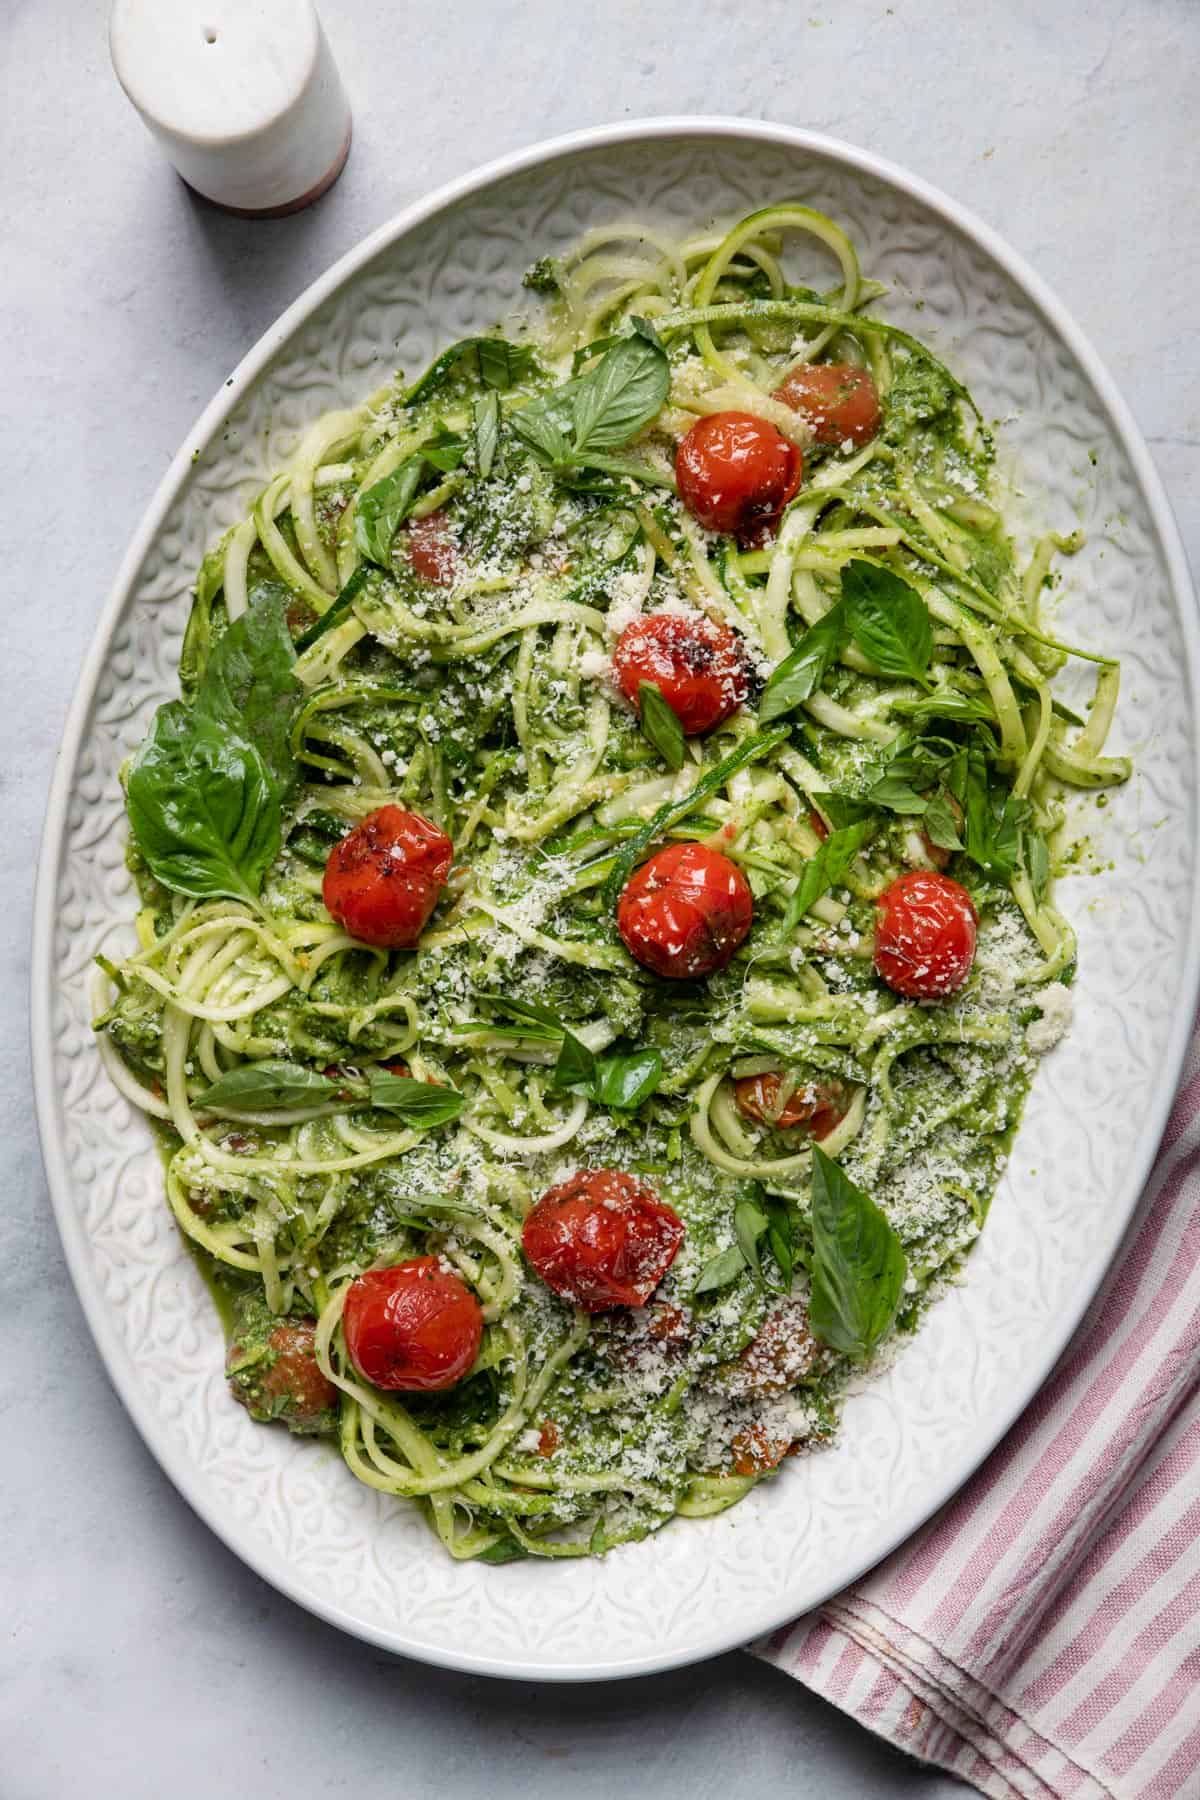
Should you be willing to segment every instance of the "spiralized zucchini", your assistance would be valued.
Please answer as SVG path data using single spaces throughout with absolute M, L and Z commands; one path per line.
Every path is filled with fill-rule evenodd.
M 1045 536 L 1021 567 L 993 490 L 991 440 L 960 381 L 919 341 L 870 310 L 881 295 L 840 226 L 804 205 L 779 203 L 717 233 L 676 241 L 635 221 L 598 229 L 529 275 L 547 304 L 517 345 L 445 356 L 415 385 L 400 377 L 361 407 L 322 418 L 201 570 L 180 669 L 188 704 L 228 626 L 282 592 L 303 695 L 292 711 L 280 845 L 260 886 L 232 898 L 171 890 L 136 837 L 128 853 L 141 895 L 136 951 L 103 971 L 97 1023 L 111 1076 L 160 1132 L 172 1211 L 233 1320 L 237 1369 L 270 1353 L 251 1339 L 282 1319 L 314 1319 L 316 1358 L 337 1397 L 328 1421 L 356 1478 L 422 1506 L 452 1556 L 584 1555 L 734 1503 L 789 1450 L 823 1442 L 835 1427 L 848 1359 L 806 1338 L 784 1377 L 757 1380 L 746 1351 L 807 1300 L 812 1137 L 739 1106 L 735 1084 L 778 1073 L 784 1091 L 838 1096 L 822 1147 L 868 1190 L 904 1245 L 909 1274 L 899 1326 L 907 1331 L 981 1228 L 1034 1067 L 1062 1024 L 1075 938 L 1053 901 L 1053 875 L 1065 852 L 1062 793 L 1126 780 L 1129 762 L 1105 751 L 1119 692 L 1119 666 L 1101 657 L 1086 723 L 1059 706 L 1051 683 L 1070 657 L 1042 612 L 1056 557 L 1079 549 L 1077 537 Z M 521 1257 L 521 1220 L 551 1181 L 586 1166 L 637 1171 L 684 1219 L 685 1244 L 650 1306 L 630 1316 L 576 1314 L 541 1285 Z M 616 932 L 608 887 L 623 851 L 691 841 L 716 843 L 752 884 L 755 927 L 729 967 L 705 982 L 665 983 L 635 964 Z M 438 1253 L 477 1291 L 487 1324 L 476 1372 L 447 1393 L 397 1396 L 371 1388 L 347 1359 L 340 1318 L 349 1283 L 366 1268 Z M 661 610 L 702 613 L 738 632 L 754 674 L 749 702 L 669 766 L 610 682 L 613 642 L 634 617 Z M 322 867 L 341 834 L 385 803 L 420 811 L 452 837 L 458 861 L 416 952 L 365 948 L 332 922 L 321 901 Z M 697 418 L 731 407 L 777 424 L 805 451 L 804 481 L 773 536 L 755 546 L 702 531 L 674 495 L 674 447 Z M 757 713 L 764 681 L 836 601 L 853 560 L 899 575 L 927 610 L 933 656 L 921 681 L 885 672 L 850 641 L 813 691 L 766 734 Z M 875 899 L 899 872 L 947 858 L 981 916 L 977 963 L 962 993 L 934 1007 L 900 1000 L 871 965 Z M 665 344 L 671 367 L 667 402 L 630 442 L 553 467 L 513 422 L 634 327 Z M 793 370 L 829 360 L 868 367 L 882 398 L 883 428 L 866 444 L 820 445 L 775 392 Z M 532 1002 L 595 1052 L 656 1049 L 662 1080 L 632 1115 L 554 1086 L 555 1034 L 504 1009 L 503 999 Z M 408 517 L 442 520 L 456 572 L 441 586 L 415 572 L 403 524 L 382 557 L 363 558 L 380 492 L 417 460 Z M 457 1120 L 427 1127 L 371 1106 L 371 1072 L 400 1066 L 465 1097 Z M 270 1059 L 330 1080 L 240 1109 L 204 1098 L 229 1072 Z M 921 770 L 969 767 L 955 850 L 930 839 Z M 797 918 L 791 902 L 847 809 L 869 822 L 858 851 Z M 782 1261 L 765 1236 L 749 1254 L 738 1221 L 746 1204 L 767 1212 L 795 1249 Z

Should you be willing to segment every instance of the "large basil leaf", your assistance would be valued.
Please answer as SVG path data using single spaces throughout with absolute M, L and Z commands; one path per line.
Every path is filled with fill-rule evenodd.
M 879 1208 L 819 1147 L 814 1146 L 811 1209 L 813 1257 L 809 1320 L 814 1334 L 834 1349 L 853 1359 L 866 1358 L 892 1327 L 903 1293 L 908 1264 L 898 1238 Z
M 767 723 L 791 710 L 813 694 L 846 644 L 849 634 L 844 602 L 840 600 L 808 630 L 797 645 L 777 666 L 766 683 L 758 708 L 760 722 Z
M 659 341 L 637 331 L 613 344 L 587 373 L 574 378 L 511 415 L 510 426 L 536 454 L 556 469 L 587 462 L 590 456 L 621 447 L 656 416 L 666 399 L 670 381 L 669 361 Z
M 860 650 L 886 675 L 924 682 L 932 654 L 933 636 L 928 609 L 918 593 L 909 584 L 889 570 L 856 558 L 842 567 L 841 586 L 847 626 Z
M 135 839 L 153 875 L 170 889 L 199 898 L 225 896 L 252 901 L 281 843 L 281 802 L 276 782 L 256 747 L 203 712 L 191 712 L 179 701 L 160 707 L 150 733 L 137 754 L 128 780 L 127 804 Z
M 253 745 L 284 795 L 295 780 L 296 764 L 291 745 L 292 726 L 305 693 L 293 674 L 295 655 L 286 617 L 291 595 L 280 583 L 268 582 L 254 589 L 247 610 L 231 624 L 212 650 L 195 694 L 194 709 Z
M 279 1110 L 318 1104 L 338 1094 L 338 1083 L 301 1065 L 275 1059 L 266 1059 L 259 1062 L 242 1065 L 224 1074 L 201 1095 L 196 1104 L 204 1108 L 245 1111 Z
M 874 820 L 865 817 L 831 833 L 814 856 L 806 865 L 800 884 L 790 899 L 784 921 L 784 933 L 791 931 L 816 901 L 841 879 L 874 830 Z
M 465 1103 L 465 1096 L 457 1089 L 393 1074 L 375 1069 L 369 1079 L 369 1102 L 372 1107 L 397 1114 L 406 1123 L 423 1129 L 449 1122 L 459 1116 Z
M 626 1054 L 612 1053 L 598 1057 L 572 1033 L 564 1031 L 558 1059 L 551 1079 L 554 1086 L 579 1094 L 609 1109 L 630 1111 L 638 1107 L 656 1091 L 663 1075 L 663 1059 L 657 1050 L 645 1049 Z

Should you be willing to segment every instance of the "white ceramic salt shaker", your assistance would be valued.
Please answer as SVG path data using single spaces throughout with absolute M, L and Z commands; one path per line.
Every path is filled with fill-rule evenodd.
M 311 204 L 333 184 L 344 165 L 350 147 L 351 117 L 347 98 L 312 0 L 114 0 L 110 21 L 110 47 L 115 71 L 126 93 L 184 181 L 214 204 L 244 216 L 279 216 Z

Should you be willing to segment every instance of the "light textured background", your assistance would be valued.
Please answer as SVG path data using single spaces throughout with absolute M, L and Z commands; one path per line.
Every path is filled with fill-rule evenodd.
M 954 5 L 748 5 L 685 11 L 677 0 L 587 8 L 467 4 L 438 16 L 383 0 L 327 0 L 322 12 L 356 110 L 357 140 L 344 180 L 314 213 L 264 226 L 227 220 L 193 203 L 164 166 L 108 75 L 101 4 L 86 0 L 0 0 L 0 216 L 4 434 L 0 434 L 9 616 L 0 745 L 8 829 L 0 926 L 9 1012 L 0 1041 L 0 1136 L 7 1172 L 0 1218 L 0 1386 L 5 1416 L 4 1648 L 0 1651 L 0 1797 L 37 1800 L 74 1791 L 190 1800 L 242 1786 L 266 1798 L 295 1794 L 602 1795 L 623 1787 L 667 1796 L 807 1794 L 945 1796 L 962 1790 L 889 1754 L 774 1673 L 735 1656 L 677 1676 L 575 1692 L 504 1687 L 392 1663 L 308 1619 L 249 1576 L 191 1516 L 144 1452 L 99 1370 L 58 1254 L 32 1131 L 24 1025 L 29 888 L 45 785 L 82 648 L 133 523 L 194 416 L 258 332 L 338 253 L 425 188 L 500 151 L 579 124 L 666 111 L 735 111 L 822 128 L 904 162 L 977 209 L 1039 266 L 1099 345 L 1153 444 L 1196 563 L 1200 549 L 1200 350 L 1192 298 L 1200 271 L 1199 168 L 1190 117 L 1200 24 L 1194 0 L 1032 4 Z

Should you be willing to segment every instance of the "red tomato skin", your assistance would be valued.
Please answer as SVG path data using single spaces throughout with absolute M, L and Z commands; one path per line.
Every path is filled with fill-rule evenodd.
M 382 948 L 412 948 L 417 942 L 434 909 L 452 863 L 454 849 L 450 838 L 433 822 L 392 804 L 375 810 L 334 847 L 328 858 L 323 882 L 323 901 L 332 918 L 357 940 Z
M 753 895 L 741 870 L 721 853 L 699 843 L 675 844 L 655 854 L 634 873 L 621 895 L 617 909 L 617 930 L 634 959 L 657 975 L 670 979 L 697 979 L 725 967 L 750 930 L 753 919 Z
M 701 417 L 680 441 L 676 455 L 676 478 L 681 498 L 689 511 L 706 529 L 746 537 L 773 526 L 799 487 L 803 471 L 803 455 L 774 425 L 750 413 L 728 411 Z
M 826 841 L 830 834 L 829 828 L 823 816 L 815 808 L 809 810 L 808 821 L 811 828 L 822 843 Z
M 384 1269 L 368 1270 L 350 1285 L 343 1312 L 343 1328 L 348 1356 L 363 1379 L 387 1391 L 439 1391 L 455 1385 L 469 1372 L 479 1353 L 483 1321 L 479 1302 L 468 1286 L 435 1256 L 424 1256 Z
M 808 364 L 795 369 L 775 392 L 774 397 L 803 415 L 810 425 L 816 442 L 823 445 L 840 445 L 848 440 L 857 448 L 871 441 L 879 432 L 882 416 L 877 386 L 869 370 L 857 364 Z
M 803 1085 L 793 1091 L 780 1109 L 779 1100 L 783 1082 L 779 1074 L 769 1072 L 735 1080 L 735 1101 L 743 1115 L 755 1122 L 783 1130 L 806 1124 L 815 1139 L 825 1137 L 845 1115 L 847 1098 L 845 1089 L 839 1081 Z
M 583 1170 L 546 1191 L 527 1215 L 522 1233 L 526 1257 L 545 1284 L 561 1297 L 591 1313 L 644 1304 L 668 1270 L 685 1235 L 682 1221 L 644 1182 L 619 1170 Z
M 874 966 L 881 979 L 896 992 L 914 999 L 942 999 L 960 989 L 971 971 L 977 940 L 977 912 L 969 894 L 958 882 L 937 871 L 913 870 L 897 878 L 879 898 L 875 934 Z
M 686 736 L 705 733 L 734 713 L 746 700 L 749 689 L 747 665 L 740 641 L 731 629 L 704 618 L 661 613 L 634 620 L 623 632 L 613 655 L 614 676 L 621 692 L 637 709 L 640 682 L 654 683 L 679 720 Z
M 405 547 L 411 567 L 420 578 L 435 585 L 445 587 L 452 586 L 456 577 L 458 560 L 456 543 L 450 530 L 447 514 L 439 509 L 421 518 L 411 520 L 407 527 Z

